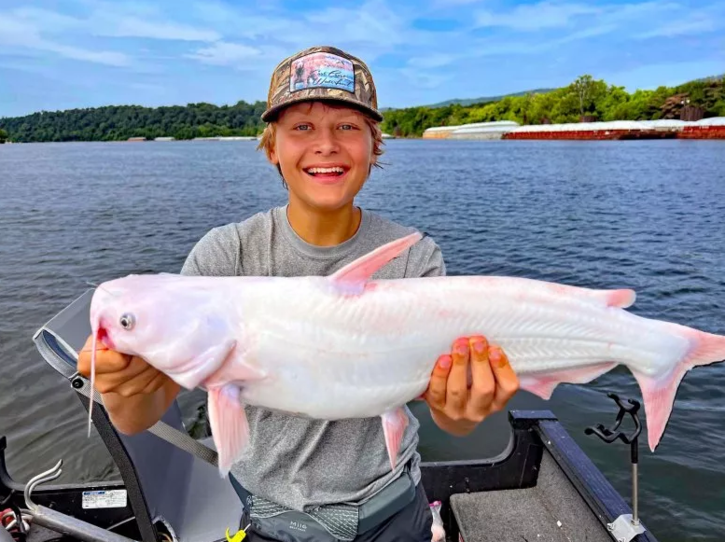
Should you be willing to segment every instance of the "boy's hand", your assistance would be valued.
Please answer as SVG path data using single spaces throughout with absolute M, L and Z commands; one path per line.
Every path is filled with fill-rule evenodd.
M 484 419 L 491 414 L 502 410 L 519 388 L 519 381 L 501 347 L 490 345 L 484 336 L 474 336 L 469 338 L 461 337 L 454 342 L 450 354 L 440 356 L 433 371 L 428 389 L 423 397 L 430 407 L 432 418 L 440 428 L 452 434 L 461 436 L 469 433 Z M 471 378 L 469 386 L 469 366 Z
M 162 387 L 171 379 L 153 367 L 140 357 L 126 355 L 110 350 L 98 340 L 96 347 L 96 362 L 95 387 L 98 392 L 102 394 L 113 392 L 127 398 L 139 394 L 152 394 Z M 91 369 L 92 337 L 89 337 L 79 354 L 77 366 L 79 372 L 86 377 L 90 378 Z

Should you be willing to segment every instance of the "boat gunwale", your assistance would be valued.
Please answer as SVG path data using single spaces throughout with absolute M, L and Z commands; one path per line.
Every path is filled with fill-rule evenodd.
M 556 463 L 604 527 L 608 529 L 608 525 L 614 522 L 619 516 L 633 513 L 631 506 L 614 487 L 611 483 L 584 452 L 559 421 L 542 420 L 534 429 L 542 443 Z M 646 531 L 633 537 L 630 542 L 658 542 L 640 516 L 639 520 Z M 612 533 L 612 539 L 616 539 Z
M 457 540 L 460 530 L 450 503 L 450 497 L 455 494 L 531 488 L 536 486 L 543 454 L 546 450 L 556 464 L 606 531 L 614 538 L 606 526 L 620 515 L 632 513 L 630 506 L 577 444 L 555 415 L 547 410 L 510 410 L 508 416 L 511 431 L 508 445 L 502 452 L 493 457 L 475 460 L 424 461 L 420 463 L 422 479 L 429 501 L 439 500 L 442 504 L 441 513 L 449 540 Z M 33 499 L 40 504 L 69 513 L 69 505 L 62 506 L 65 501 L 72 500 L 70 508 L 77 512 L 74 516 L 106 527 L 133 516 L 132 502 L 128 501 L 125 508 L 90 510 L 82 510 L 78 502 L 82 491 L 128 489 L 122 480 L 46 485 L 33 491 Z M 8 472 L 5 457 L 7 439 L 3 435 L 0 439 L 0 499 L 5 498 L 8 489 L 15 492 L 15 502 L 23 507 L 23 484 L 13 480 Z M 658 542 L 649 531 L 633 538 L 631 542 Z

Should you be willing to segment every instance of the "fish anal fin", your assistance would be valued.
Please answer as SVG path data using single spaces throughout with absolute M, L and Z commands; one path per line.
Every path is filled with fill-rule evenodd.
M 396 464 L 402 438 L 409 421 L 408 417 L 402 407 L 394 410 L 388 411 L 381 415 L 387 450 L 390 462 L 391 468 L 394 469 Z
M 396 257 L 419 241 L 422 237 L 421 232 L 416 232 L 385 244 L 351 262 L 328 277 L 330 281 L 348 291 L 362 291 L 365 283 L 380 269 Z
M 222 386 L 210 388 L 208 392 L 208 411 L 212 435 L 218 454 L 218 466 L 221 477 L 225 477 L 249 440 L 249 427 L 244 408 L 239 399 L 239 388 L 231 384 L 227 384 Z
M 548 372 L 544 372 L 537 374 L 519 375 L 520 388 L 530 392 L 545 400 L 549 400 L 556 387 L 561 383 L 585 384 L 595 379 L 609 371 L 619 364 L 616 362 L 605 362 L 569 369 L 565 369 Z
M 558 380 L 550 379 L 546 377 L 522 376 L 519 378 L 520 382 L 520 388 L 529 392 L 545 400 L 549 400 L 556 386 L 560 383 Z

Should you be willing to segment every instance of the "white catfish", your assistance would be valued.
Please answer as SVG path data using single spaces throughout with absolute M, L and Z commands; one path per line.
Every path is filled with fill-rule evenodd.
M 635 294 L 629 289 L 596 290 L 521 278 L 486 276 L 463 276 L 370 280 L 376 271 L 418 241 L 422 235 L 414 233 L 376 249 L 328 277 L 192 277 L 169 274 L 128 276 L 102 283 L 94 293 L 90 314 L 94 337 L 116 351 L 140 356 L 186 389 L 198 387 L 208 390 L 209 416 L 222 476 L 226 474 L 248 440 L 248 427 L 243 405 L 254 405 L 297 415 L 329 420 L 380 416 L 391 465 L 395 465 L 401 437 L 409 420 L 401 407 L 426 391 L 437 356 L 448 351 L 455 338 L 480 333 L 505 350 L 523 388 L 547 400 L 559 383 L 586 383 L 621 364 L 629 368 L 642 389 L 650 449 L 656 448 L 668 422 L 679 383 L 688 370 L 725 359 L 725 337 L 671 323 L 640 317 L 624 310 L 634 302 Z

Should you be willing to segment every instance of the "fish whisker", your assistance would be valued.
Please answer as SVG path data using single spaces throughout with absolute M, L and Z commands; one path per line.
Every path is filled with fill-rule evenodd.
M 89 281 L 85 281 L 85 284 L 101 290 L 113 296 L 118 297 L 118 294 L 111 291 L 104 287 L 99 284 L 96 284 Z

